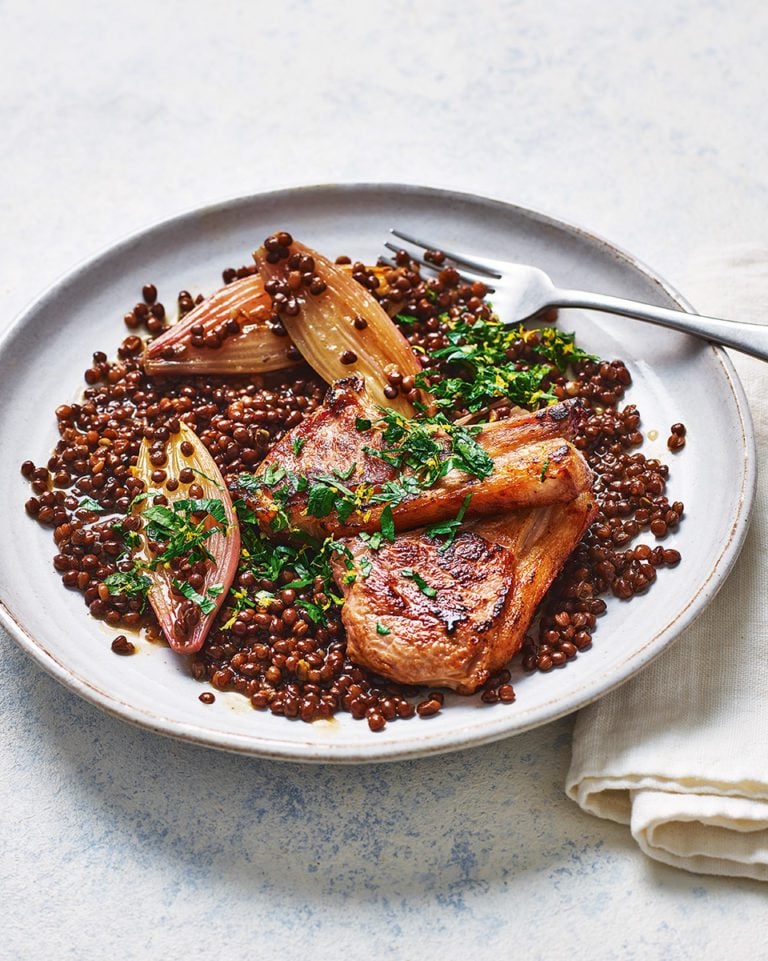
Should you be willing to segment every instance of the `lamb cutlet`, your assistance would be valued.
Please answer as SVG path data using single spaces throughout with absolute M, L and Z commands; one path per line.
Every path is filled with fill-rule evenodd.
M 485 678 L 478 676 L 477 662 L 482 660 L 489 634 L 503 625 L 505 614 L 513 599 L 517 584 L 515 557 L 511 551 L 469 531 L 459 533 L 451 546 L 442 552 L 440 542 L 417 530 L 400 535 L 373 553 L 359 537 L 343 542 L 351 554 L 351 570 L 346 556 L 335 563 L 336 579 L 345 599 L 341 618 L 347 633 L 347 652 L 352 661 L 388 678 L 407 684 L 428 684 L 464 689 L 469 693 Z
M 484 425 L 473 435 L 473 442 L 490 465 L 486 476 L 475 476 L 455 466 L 425 489 L 413 484 L 404 491 L 402 484 L 414 471 L 398 469 L 387 456 L 383 431 L 373 428 L 383 415 L 368 399 L 361 379 L 349 378 L 332 386 L 323 406 L 280 440 L 247 486 L 246 499 L 266 534 L 284 526 L 319 538 L 379 530 L 383 513 L 389 505 L 396 531 L 409 530 L 453 517 L 465 505 L 467 518 L 519 508 L 570 502 L 591 483 L 591 474 L 583 457 L 570 442 L 581 407 L 568 401 L 537 412 Z M 451 442 L 447 433 L 436 430 L 431 436 L 443 462 L 450 456 Z M 330 496 L 321 500 L 329 509 L 319 509 L 312 497 L 319 487 L 331 488 Z M 347 511 L 333 508 L 334 492 L 345 494 Z M 387 497 L 387 490 L 399 490 L 398 496 Z
M 493 518 L 481 518 L 460 531 L 448 546 L 423 531 L 408 531 L 373 552 L 359 536 L 343 541 L 350 554 L 336 560 L 335 575 L 345 599 L 341 617 L 347 633 L 347 651 L 352 660 L 392 680 L 407 684 L 443 686 L 470 695 L 518 651 L 538 604 L 595 515 L 595 501 L 588 488 L 568 503 L 530 510 L 509 512 Z
M 441 685 L 471 694 L 517 652 L 542 597 L 594 517 L 593 477 L 582 455 L 570 443 L 581 410 L 569 402 L 464 432 L 449 423 L 425 426 L 372 406 L 359 379 L 351 378 L 333 385 L 323 406 L 277 444 L 255 478 L 241 478 L 249 504 L 265 532 L 342 537 L 334 562 L 334 577 L 344 597 L 342 616 L 350 659 L 400 683 Z M 423 430 L 404 458 L 395 444 Z M 430 464 L 435 471 L 422 483 Z

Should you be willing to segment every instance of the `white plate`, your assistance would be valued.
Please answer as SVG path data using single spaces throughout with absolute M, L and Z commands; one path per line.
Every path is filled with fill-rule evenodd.
M 675 570 L 662 570 L 649 595 L 626 603 L 610 599 L 591 648 L 562 670 L 516 678 L 516 704 L 483 706 L 475 699 L 452 698 L 448 708 L 432 719 L 392 723 L 377 735 L 348 716 L 309 725 L 254 711 L 241 695 L 217 693 L 215 705 L 202 705 L 197 697 L 204 688 L 189 676 L 182 661 L 165 648 L 143 642 L 136 656 L 120 659 L 109 650 L 114 632 L 88 617 L 80 595 L 64 590 L 52 567 L 52 535 L 25 516 L 23 504 L 30 492 L 18 469 L 25 458 L 43 464 L 57 439 L 53 407 L 76 397 L 92 351 L 114 351 L 125 332 L 120 318 L 148 280 L 170 301 L 179 289 L 210 291 L 219 285 L 222 267 L 248 262 L 250 251 L 271 231 L 283 228 L 329 255 L 345 253 L 370 262 L 379 254 L 390 225 L 457 249 L 534 264 L 548 271 L 557 285 L 616 294 L 661 305 L 686 307 L 684 301 L 646 267 L 589 233 L 528 210 L 474 196 L 424 188 L 390 185 L 312 186 L 249 197 L 189 213 L 135 235 L 79 267 L 47 291 L 19 317 L 0 345 L 0 488 L 4 495 L 2 553 L 0 560 L 0 619 L 24 649 L 61 682 L 106 711 L 158 732 L 223 749 L 278 758 L 314 761 L 361 762 L 429 754 L 490 741 L 548 722 L 594 700 L 641 669 L 681 632 L 714 596 L 738 554 L 746 532 L 755 484 L 754 438 L 743 392 L 727 356 L 719 349 L 681 334 L 606 315 L 562 311 L 561 327 L 577 330 L 580 344 L 605 358 L 623 357 L 635 379 L 627 400 L 640 406 L 643 433 L 659 432 L 642 450 L 671 464 L 669 498 L 686 502 L 686 517 L 669 544 L 682 551 L 683 561 Z M 688 443 L 683 452 L 671 456 L 664 446 L 670 425 L 679 420 L 688 426 Z

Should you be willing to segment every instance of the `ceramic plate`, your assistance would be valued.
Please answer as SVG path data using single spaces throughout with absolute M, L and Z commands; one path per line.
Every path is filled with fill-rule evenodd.
M 374 261 L 392 225 L 455 249 L 537 265 L 549 273 L 557 286 L 592 290 L 685 309 L 687 304 L 649 269 L 594 235 L 532 211 L 470 195 L 409 186 L 356 185 L 310 187 L 247 197 L 182 215 L 134 236 L 74 270 L 45 293 L 19 317 L 0 345 L 0 488 L 4 495 L 4 532 L 0 568 L 0 619 L 24 649 L 62 683 L 108 712 L 158 732 L 218 748 L 268 757 L 312 761 L 361 762 L 430 754 L 487 742 L 543 724 L 582 706 L 628 679 L 667 646 L 713 598 L 740 550 L 747 526 L 755 480 L 754 440 L 742 388 L 724 351 L 685 335 L 598 313 L 562 311 L 561 327 L 576 330 L 580 345 L 606 358 L 623 357 L 635 380 L 626 400 L 640 406 L 646 452 L 670 463 L 669 497 L 686 503 L 686 518 L 668 544 L 680 550 L 684 561 L 674 570 L 663 570 L 648 597 L 626 602 L 610 600 L 591 649 L 559 671 L 516 677 L 517 703 L 491 706 L 456 697 L 438 717 L 391 724 L 378 734 L 346 715 L 310 725 L 254 711 L 240 694 L 217 694 L 215 705 L 205 706 L 197 698 L 204 688 L 189 676 L 184 662 L 167 649 L 143 641 L 136 656 L 118 659 L 109 648 L 114 631 L 88 617 L 80 595 L 64 590 L 52 567 L 51 534 L 26 517 L 23 505 L 30 492 L 18 469 L 25 458 L 42 464 L 57 440 L 53 407 L 77 398 L 83 371 L 96 348 L 113 353 L 124 333 L 121 316 L 149 279 L 167 296 L 183 288 L 208 292 L 220 285 L 222 267 L 247 262 L 251 250 L 272 230 L 284 228 L 321 251 Z M 665 445 L 671 423 L 685 422 L 689 441 L 681 454 L 670 455 Z

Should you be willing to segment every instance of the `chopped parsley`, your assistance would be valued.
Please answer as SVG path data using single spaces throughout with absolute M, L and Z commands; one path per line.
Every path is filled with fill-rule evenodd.
M 94 512 L 104 512 L 104 507 L 99 502 L 89 496 L 86 496 L 81 499 L 77 509 L 80 510 L 84 510 Z
M 271 528 L 276 532 L 289 530 L 291 526 L 289 517 L 285 508 L 291 496 L 298 491 L 306 490 L 308 483 L 306 478 L 297 478 L 295 474 L 286 471 L 282 466 L 268 465 L 260 475 L 241 473 L 238 478 L 239 486 L 248 493 L 255 493 L 266 487 L 270 489 L 271 496 L 275 509 Z M 255 515 L 250 511 L 250 521 L 255 521 Z M 239 502 L 245 507 L 244 501 Z M 280 487 L 276 486 L 284 481 Z
M 253 518 L 248 516 L 246 508 L 241 507 L 243 501 L 237 501 L 235 505 L 240 521 L 243 547 L 241 553 L 241 568 L 251 572 L 257 580 L 279 581 L 284 572 L 291 571 L 292 577 L 285 587 L 298 590 L 313 585 L 319 577 L 323 583 L 323 588 L 327 594 L 333 582 L 331 564 L 335 558 L 340 557 L 350 560 L 351 555 L 348 549 L 330 537 L 323 542 L 308 537 L 302 544 L 273 544 L 262 532 Z
M 202 498 L 176 500 L 169 506 L 153 504 L 143 510 L 144 530 L 148 538 L 164 545 L 164 550 L 146 565 L 151 569 L 182 557 L 193 563 L 203 560 L 216 560 L 203 544 L 216 532 L 227 533 L 227 520 L 224 503 L 220 499 Z
M 398 479 L 385 482 L 378 491 L 370 496 L 369 503 L 373 505 L 382 504 L 388 504 L 392 506 L 397 506 L 410 496 L 417 494 L 423 489 L 417 478 L 412 475 L 403 474 Z
M 381 433 L 382 443 L 380 447 L 365 447 L 366 453 L 383 461 L 403 473 L 399 479 L 388 484 L 404 483 L 408 477 L 417 483 L 415 489 L 401 492 L 391 486 L 389 490 L 395 503 L 399 503 L 409 493 L 432 487 L 451 470 L 458 469 L 482 480 L 492 473 L 494 468 L 492 459 L 474 439 L 480 428 L 455 425 L 442 413 L 430 417 L 422 416 L 408 418 L 393 410 L 382 409 L 381 419 L 360 432 L 376 429 Z
M 444 537 L 445 539 L 440 548 L 443 551 L 450 547 L 454 540 L 459 530 L 472 497 L 471 493 L 465 497 L 461 507 L 454 518 L 433 524 L 426 528 L 426 533 L 431 537 Z
M 216 560 L 203 544 L 214 532 L 221 531 L 226 535 L 228 528 L 225 508 L 222 500 L 207 498 L 177 500 L 170 506 L 155 504 L 145 507 L 142 513 L 145 537 L 163 546 L 163 550 L 150 560 L 135 558 L 131 571 L 111 573 L 104 582 L 110 594 L 142 598 L 142 612 L 153 581 L 147 573 L 177 558 L 185 558 L 192 564 L 204 559 L 214 561 Z M 174 579 L 172 583 L 176 590 L 195 603 L 206 615 L 216 608 L 215 600 L 223 591 L 223 585 L 215 584 L 209 587 L 203 597 L 189 583 Z M 112 524 L 110 528 L 124 540 L 125 548 L 122 557 L 141 546 L 141 536 L 136 532 L 128 530 L 120 523 Z M 135 499 L 133 503 L 144 501 L 153 493 L 149 492 Z
M 124 545 L 124 549 L 116 559 L 121 560 L 130 555 L 130 553 L 141 545 L 141 537 L 137 532 L 126 529 L 122 523 L 118 522 L 111 525 L 110 529 L 123 540 Z
M 274 487 L 278 483 L 286 476 L 286 469 L 280 465 L 269 464 L 265 469 L 263 474 L 259 475 L 258 482 L 258 486 Z M 244 479 L 251 475 L 241 475 L 241 483 L 246 487 Z
M 308 487 L 307 514 L 321 519 L 335 510 L 341 522 L 345 522 L 351 514 L 365 507 L 367 498 L 372 489 L 370 485 L 362 484 L 352 489 L 346 486 L 335 476 L 324 474 L 318 474 Z
M 406 578 L 413 580 L 417 586 L 427 597 L 432 598 L 436 597 L 437 593 L 436 589 L 429 585 L 423 577 L 416 571 L 412 568 L 406 568 L 401 571 L 401 575 Z
M 228 630 L 235 621 L 239 613 L 246 608 L 253 609 L 267 609 L 276 598 L 276 594 L 264 590 L 260 590 L 255 594 L 253 598 L 249 596 L 245 588 L 235 588 L 233 587 L 230 592 L 230 596 L 234 599 L 234 606 L 231 616 L 224 626 Z
M 352 475 L 356 469 L 357 464 L 353 462 L 345 471 L 335 470 L 333 472 L 334 476 L 343 481 L 349 480 Z
M 553 363 L 560 373 L 565 373 L 569 365 L 575 362 L 598 359 L 595 355 L 591 355 L 576 346 L 574 333 L 561 331 L 551 327 L 546 327 L 535 330 L 526 330 L 522 324 L 512 329 L 514 333 L 530 345 L 533 351 Z
M 323 518 L 331 514 L 336 504 L 339 492 L 335 486 L 331 486 L 322 482 L 316 482 L 308 488 L 307 512 L 310 516 L 318 518 Z
M 322 541 L 306 536 L 301 543 L 273 543 L 261 530 L 253 513 L 242 499 L 234 503 L 240 523 L 242 543 L 240 571 L 251 573 L 257 581 L 280 582 L 284 588 L 299 591 L 314 589 L 325 595 L 327 602 L 324 608 L 301 598 L 295 603 L 316 623 L 325 623 L 327 610 L 333 605 L 340 606 L 344 600 L 336 592 L 333 564 L 342 560 L 347 572 L 344 578 L 350 584 L 355 578 L 351 552 L 344 545 L 330 537 Z M 255 606 L 246 591 L 234 591 L 236 613 L 245 608 Z M 255 596 L 260 606 L 267 606 L 275 596 L 265 591 L 261 591 Z M 290 571 L 290 579 L 286 582 L 283 575 Z M 261 603 L 262 598 L 267 600 L 266 604 Z
M 451 425 L 450 432 L 453 444 L 452 452 L 453 458 L 453 466 L 479 479 L 484 479 L 494 472 L 494 464 L 492 458 L 477 442 L 474 438 L 481 428 L 477 427 L 467 427 Z
M 362 532 L 358 534 L 359 538 L 363 541 L 370 550 L 377 551 L 381 548 L 384 538 L 381 530 L 372 533 Z
M 189 583 L 173 579 L 172 583 L 174 588 L 178 591 L 185 597 L 197 605 L 205 615 L 209 614 L 215 609 L 216 605 L 215 599 L 223 593 L 223 585 L 219 584 L 215 584 L 208 588 L 205 596 L 199 594 Z
M 380 527 L 382 536 L 392 544 L 395 539 L 395 524 L 391 505 L 387 504 L 382 511 L 380 518 Z
M 564 373 L 570 363 L 596 358 L 575 346 L 574 334 L 560 331 L 554 328 L 527 329 L 522 325 L 508 326 L 493 317 L 487 320 L 476 318 L 471 324 L 461 321 L 454 323 L 447 334 L 448 346 L 433 352 L 432 357 L 456 372 L 456 376 L 442 377 L 436 384 L 429 383 L 430 378 L 439 372 L 435 369 L 427 370 L 416 377 L 417 386 L 428 389 L 439 408 L 449 410 L 465 407 L 470 413 L 476 413 L 497 399 L 504 398 L 517 405 L 534 408 L 557 399 L 544 383 L 555 372 Z M 518 362 L 510 359 L 510 352 L 521 339 L 545 362 L 521 368 Z
M 215 487 L 219 489 L 222 489 L 221 485 L 213 478 L 199 469 L 192 467 L 191 469 L 195 475 L 201 477 L 210 483 Z
M 296 606 L 303 610 L 314 623 L 322 625 L 327 624 L 327 617 L 322 607 L 314 603 L 307 601 L 300 600 L 296 602 Z
M 134 598 L 142 597 L 142 613 L 145 606 L 146 598 L 152 583 L 149 577 L 137 567 L 127 572 L 116 572 L 108 575 L 104 582 L 111 595 L 122 595 Z
M 387 627 L 380 622 L 377 621 L 376 626 L 376 631 L 378 635 L 386 636 L 391 634 L 391 629 Z
M 545 480 L 550 461 L 548 457 L 544 462 L 542 469 L 540 473 L 540 481 L 542 484 Z

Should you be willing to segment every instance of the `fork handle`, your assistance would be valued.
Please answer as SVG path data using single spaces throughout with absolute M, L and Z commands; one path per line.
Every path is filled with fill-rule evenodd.
M 679 310 L 659 307 L 617 297 L 572 290 L 557 290 L 552 306 L 585 308 L 622 315 L 694 335 L 764 360 L 768 360 L 768 325 L 735 321 L 706 317 Z

